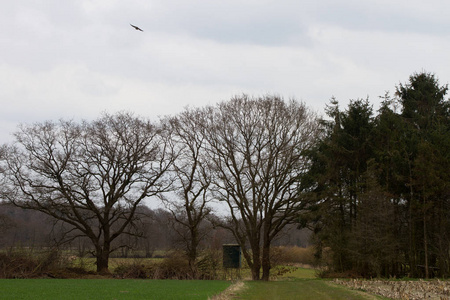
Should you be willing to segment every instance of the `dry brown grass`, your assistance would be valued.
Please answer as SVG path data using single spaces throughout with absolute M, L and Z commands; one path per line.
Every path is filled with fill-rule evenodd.
M 450 299 L 450 281 L 433 280 L 429 281 L 406 281 L 384 280 L 367 280 L 357 279 L 347 280 L 335 279 L 334 283 L 340 284 L 356 290 L 363 290 L 373 294 L 375 294 L 393 299 L 406 299 L 410 300 L 421 299 L 439 300 Z

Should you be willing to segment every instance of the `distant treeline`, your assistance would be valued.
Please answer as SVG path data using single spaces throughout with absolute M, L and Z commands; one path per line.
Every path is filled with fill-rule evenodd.
M 61 249 L 68 250 L 79 257 L 90 256 L 93 249 L 87 238 L 79 238 L 67 243 L 63 238 L 66 230 L 57 222 L 45 214 L 34 210 L 28 210 L 6 203 L 0 203 L 0 251 L 15 248 L 39 249 L 57 247 Z M 164 253 L 168 253 L 172 250 L 183 250 L 182 240 L 174 229 L 176 223 L 173 219 L 173 215 L 168 211 L 161 208 L 152 210 L 144 205 L 141 209 L 141 217 L 140 228 L 143 233 L 140 237 L 123 236 L 117 243 L 127 244 L 129 247 L 123 247 L 114 253 L 114 257 L 157 257 Z M 203 239 L 199 249 L 221 250 L 223 244 L 231 244 L 236 243 L 233 236 L 226 230 L 222 228 L 214 228 L 211 223 L 205 220 L 202 225 L 208 233 L 207 238 Z M 298 230 L 297 225 L 293 224 L 287 227 L 275 242 L 273 246 L 289 246 L 306 247 L 310 246 L 310 229 Z

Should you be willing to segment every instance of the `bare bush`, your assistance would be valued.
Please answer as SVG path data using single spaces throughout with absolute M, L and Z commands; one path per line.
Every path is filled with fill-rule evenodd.
M 198 262 L 198 268 L 197 279 L 206 279 L 211 280 L 218 279 L 220 271 L 222 268 L 222 252 L 215 250 L 204 250 Z
M 114 273 L 115 276 L 121 278 L 139 278 L 143 279 L 147 278 L 151 278 L 155 271 L 156 267 L 152 264 L 144 264 L 142 260 L 134 259 L 132 263 L 128 263 L 122 262 L 115 268 Z
M 190 272 L 189 263 L 187 257 L 183 252 L 179 251 L 175 251 L 166 258 L 164 260 L 160 265 L 158 269 L 156 274 L 155 274 L 157 278 L 162 279 L 192 279 L 189 274 L 192 272 Z
M 174 251 L 161 261 L 161 262 L 149 261 L 143 259 L 125 260 L 120 262 L 114 270 L 114 276 L 121 278 L 138 278 L 161 279 L 175 279 L 180 280 L 189 279 L 202 279 L 211 280 L 219 278 L 222 265 L 221 264 L 221 253 L 218 251 L 208 251 L 201 252 L 198 262 L 198 269 L 197 276 L 193 278 L 190 269 L 188 257 L 183 251 Z
M 24 249 L 20 249 L 18 250 L 12 250 L 4 253 L 0 253 L 0 278 L 26 278 L 49 277 L 55 277 L 51 274 L 67 266 L 68 262 L 62 257 L 57 249 L 53 249 L 39 253 Z

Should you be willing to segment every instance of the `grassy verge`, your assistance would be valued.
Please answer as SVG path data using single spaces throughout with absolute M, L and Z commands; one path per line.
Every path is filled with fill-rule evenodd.
M 381 299 L 387 299 L 380 297 L 374 296 L 361 292 L 352 290 L 328 283 L 328 281 L 320 279 L 304 279 L 306 280 L 283 281 L 261 282 L 249 281 L 251 282 L 245 282 L 245 287 L 236 299 L 247 300 L 279 300 L 289 299 L 306 300 L 312 299 L 319 300 L 358 300 Z
M 231 283 L 224 281 L 199 281 L 153 280 L 128 280 L 84 279 L 68 279 L 64 280 L 52 279 L 37 279 L 9 280 L 5 279 L 0 281 L 0 299 L 11 299 L 35 300 L 44 299 L 49 300 L 53 299 L 78 300 L 87 299 L 91 300 L 104 299 L 206 299 L 219 293 L 228 287 Z
M 216 298 L 221 300 L 224 299 L 229 300 L 233 299 L 246 300 L 285 300 L 290 299 L 303 300 L 338 300 L 342 299 L 349 300 L 364 300 L 389 299 L 369 294 L 359 290 L 353 290 L 333 283 L 329 280 L 319 279 L 316 277 L 317 273 L 315 269 L 300 268 L 289 266 L 279 266 L 274 269 L 274 280 L 269 282 L 255 281 L 244 281 L 239 289 L 227 294 L 222 297 Z

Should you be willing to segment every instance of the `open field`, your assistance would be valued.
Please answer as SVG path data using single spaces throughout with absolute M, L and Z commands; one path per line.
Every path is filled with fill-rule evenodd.
M 87 299 L 91 300 L 116 299 L 120 300 L 137 299 L 188 299 L 209 299 L 228 288 L 231 283 L 226 281 L 214 281 L 140 280 L 94 279 L 5 279 L 0 281 L 0 299 L 47 300 L 57 299 L 80 300 Z M 351 290 L 345 287 L 332 284 L 328 281 L 319 279 L 307 279 L 303 280 L 289 280 L 266 282 L 245 281 L 240 289 L 227 296 L 215 299 L 270 300 L 281 299 L 296 299 L 301 300 L 318 299 L 338 299 L 358 300 L 379 299 L 387 299 L 370 295 L 359 291 Z
M 88 299 L 92 300 L 105 299 L 205 299 L 231 300 L 236 299 L 256 299 L 260 300 L 267 299 L 318 299 L 347 299 L 351 300 L 376 299 L 387 299 L 370 295 L 359 291 L 355 291 L 345 287 L 333 284 L 329 280 L 315 279 L 315 270 L 294 267 L 275 268 L 280 274 L 275 281 L 263 282 L 245 281 L 237 284 L 238 289 L 226 290 L 231 285 L 231 281 L 171 280 L 97 279 L 6 279 L 0 280 L 0 299 L 49 299 Z
M 186 280 L 182 281 L 170 280 L 127 280 L 105 279 L 4 279 L 0 281 L 0 299 L 47 300 L 57 299 L 72 300 L 80 300 L 87 299 L 91 300 L 134 299 L 193 299 L 206 299 L 226 289 L 232 283 L 225 281 L 192 281 Z
M 233 284 L 229 281 L 219 280 L 180 280 L 118 279 L 96 277 L 79 279 L 0 279 L 0 299 L 50 299 L 88 299 L 92 300 L 103 299 L 176 299 L 247 300 L 275 300 L 294 299 L 301 300 L 305 299 L 326 300 L 344 299 L 355 300 L 396 299 L 450 299 L 450 282 L 437 280 L 425 281 L 371 280 L 341 280 L 317 279 L 315 269 L 302 268 L 291 266 L 280 266 L 273 269 L 274 275 L 273 280 L 269 282 L 249 281 L 245 269 L 241 274 L 244 280 Z

